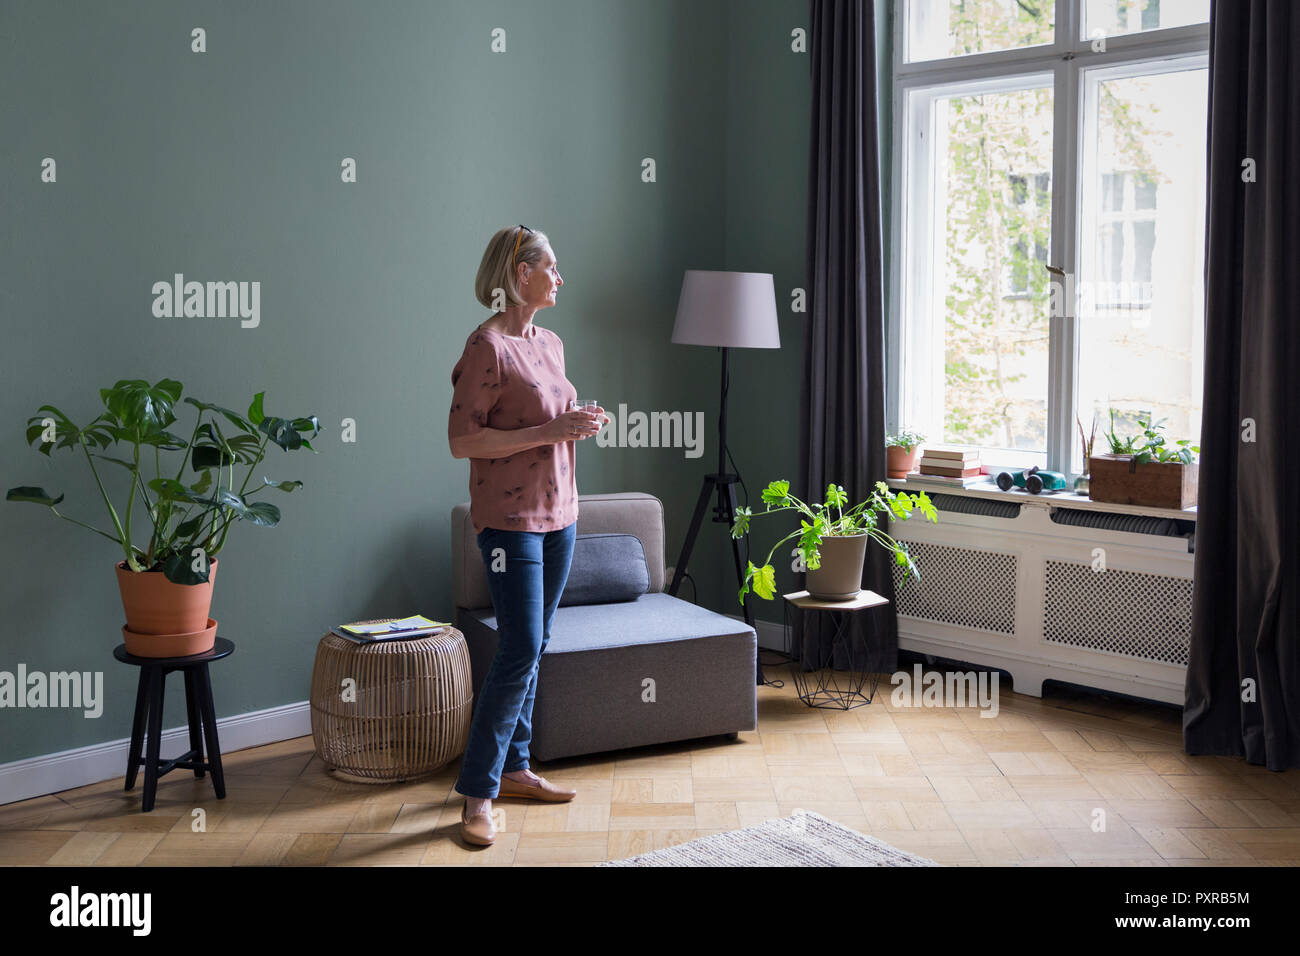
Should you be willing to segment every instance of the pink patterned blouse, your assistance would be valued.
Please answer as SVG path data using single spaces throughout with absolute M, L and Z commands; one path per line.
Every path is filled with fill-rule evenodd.
M 531 324 L 527 336 L 512 336 L 483 326 L 470 333 L 461 358 L 452 371 L 453 394 L 448 427 L 449 440 L 478 431 L 481 427 L 509 430 L 545 424 L 568 409 L 569 400 L 576 399 L 576 389 L 566 378 L 562 340 L 552 331 Z M 476 534 L 489 527 L 503 530 L 540 532 L 564 529 L 578 519 L 578 499 L 575 471 L 575 441 L 536 446 L 499 459 L 470 458 L 470 516 Z

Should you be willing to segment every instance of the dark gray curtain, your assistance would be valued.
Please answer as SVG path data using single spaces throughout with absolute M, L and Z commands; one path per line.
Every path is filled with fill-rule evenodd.
M 1300 193 L 1300 5 L 1290 0 L 1215 0 L 1211 15 L 1205 323 L 1205 376 L 1192 634 L 1184 716 L 1184 743 L 1189 754 L 1243 755 L 1248 762 L 1279 770 L 1300 766 L 1300 631 L 1297 618 L 1300 572 L 1297 556 L 1300 428 Z M 1243 164 L 1253 160 L 1255 182 L 1243 182 Z
M 806 271 L 809 307 L 804 327 L 800 451 L 805 470 L 795 493 L 805 501 L 823 502 L 828 483 L 841 484 L 856 505 L 885 474 L 885 408 L 881 210 L 878 161 L 874 4 L 857 0 L 810 0 L 810 48 L 812 81 Z M 896 669 L 898 635 L 890 557 L 878 546 L 868 545 L 863 586 L 891 600 L 889 606 L 849 614 L 855 643 L 865 641 L 868 668 L 881 673 Z M 833 630 L 828 613 L 804 613 L 792 609 L 795 655 L 810 667 L 826 663 Z

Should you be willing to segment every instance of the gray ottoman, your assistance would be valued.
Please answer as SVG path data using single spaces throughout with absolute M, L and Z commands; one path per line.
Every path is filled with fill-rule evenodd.
M 743 622 L 665 594 L 663 512 L 658 498 L 642 493 L 580 496 L 577 534 L 633 534 L 640 540 L 648 568 L 649 590 L 634 600 L 558 607 L 552 624 L 551 640 L 541 659 L 534 713 L 532 754 L 543 761 L 578 755 L 756 729 L 755 631 Z M 470 652 L 473 687 L 476 695 L 497 647 L 496 619 L 466 502 L 452 512 L 453 566 L 458 628 L 463 632 Z M 571 574 L 569 586 L 580 592 L 586 583 Z

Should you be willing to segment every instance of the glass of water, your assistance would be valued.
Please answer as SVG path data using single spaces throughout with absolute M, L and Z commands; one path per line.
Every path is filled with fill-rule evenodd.
M 570 400 L 569 407 L 569 411 L 579 411 L 594 415 L 600 404 L 595 400 Z M 603 417 L 597 417 L 597 422 L 603 429 L 605 422 Z

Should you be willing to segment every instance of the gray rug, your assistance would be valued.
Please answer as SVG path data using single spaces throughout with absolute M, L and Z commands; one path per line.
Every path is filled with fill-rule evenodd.
M 811 811 L 797 811 L 792 817 L 769 820 L 754 827 L 712 835 L 675 846 L 625 859 L 598 864 L 604 866 L 649 867 L 705 866 L 726 867 L 801 866 L 939 866 L 934 861 L 908 853 L 837 823 Z

